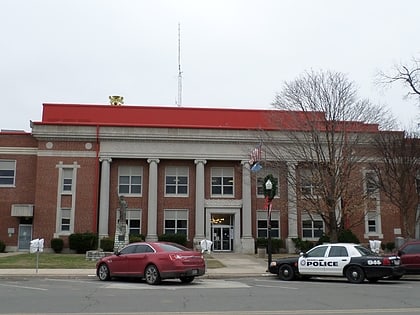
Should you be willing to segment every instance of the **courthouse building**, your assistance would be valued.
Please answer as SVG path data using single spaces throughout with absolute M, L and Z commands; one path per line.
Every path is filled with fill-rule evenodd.
M 191 247 L 204 239 L 213 241 L 213 251 L 254 253 L 256 237 L 267 237 L 267 212 L 262 187 L 263 178 L 270 173 L 278 180 L 278 190 L 273 201 L 271 220 L 272 237 L 284 240 L 289 252 L 293 250 L 293 238 L 316 240 L 326 230 L 321 218 L 307 216 L 296 201 L 296 189 L 291 189 L 287 176 L 296 172 L 297 164 L 286 160 L 273 169 L 265 165 L 258 173 L 250 171 L 250 152 L 258 147 L 263 132 L 278 134 L 278 146 L 287 150 L 290 143 L 285 134 L 291 130 L 298 131 L 302 126 L 290 117 L 291 112 L 275 110 L 216 109 L 163 106 L 128 106 L 57 104 L 43 104 L 42 120 L 31 122 L 31 132 L 4 131 L 0 133 L 0 240 L 6 243 L 8 251 L 28 250 L 30 239 L 44 238 L 46 247 L 50 247 L 51 238 L 63 238 L 68 248 L 68 236 L 73 233 L 93 232 L 102 237 L 114 238 L 119 215 L 119 197 L 123 196 L 127 203 L 126 221 L 130 233 L 144 235 L 147 240 L 157 240 L 159 235 L 166 233 L 185 233 Z M 366 219 L 355 232 L 362 242 L 373 238 L 391 242 L 400 232 L 400 217 L 396 211 L 393 216 L 380 215 L 384 203 L 376 202 L 373 216 L 366 215 Z M 376 125 L 360 124 L 360 132 L 379 132 Z

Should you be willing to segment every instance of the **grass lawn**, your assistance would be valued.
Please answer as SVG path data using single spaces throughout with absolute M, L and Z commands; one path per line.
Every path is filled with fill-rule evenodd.
M 45 253 L 39 253 L 38 268 L 43 269 L 94 269 L 96 264 L 95 261 L 86 260 L 84 254 L 67 254 Z M 10 256 L 0 257 L 0 269 L 29 269 L 36 268 L 36 258 L 37 254 L 25 253 Z M 219 261 L 210 256 L 206 256 L 207 268 L 211 268 L 211 269 L 224 267 L 224 265 Z
M 95 268 L 96 261 L 92 261 L 86 260 L 84 254 L 66 254 L 44 253 L 39 253 L 38 268 L 43 269 L 85 269 Z M 0 258 L 0 269 L 27 269 L 36 268 L 36 264 L 37 254 L 25 253 L 15 255 L 3 257 Z

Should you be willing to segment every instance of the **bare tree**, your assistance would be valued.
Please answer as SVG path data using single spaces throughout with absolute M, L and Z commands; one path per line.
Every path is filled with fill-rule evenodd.
M 372 169 L 374 169 L 378 179 L 378 183 L 379 187 L 394 205 L 399 209 L 402 221 L 402 237 L 411 238 L 415 237 L 415 226 L 419 221 L 418 210 L 419 202 L 418 179 L 420 168 L 420 140 L 416 134 L 405 132 L 390 132 L 378 134 L 375 140 L 375 147 L 381 163 L 372 164 Z
M 372 105 L 368 100 L 359 99 L 356 92 L 355 84 L 349 81 L 344 74 L 332 72 L 321 72 L 309 71 L 293 81 L 285 83 L 282 92 L 277 94 L 273 103 L 274 107 L 295 113 L 295 122 L 276 122 L 281 125 L 287 124 L 290 128 L 287 136 L 289 140 L 287 148 L 282 145 L 269 145 L 268 149 L 274 160 L 280 162 L 288 161 L 297 164 L 296 175 L 292 174 L 288 176 L 289 186 L 295 189 L 300 205 L 312 219 L 313 216 L 322 217 L 331 241 L 337 241 L 340 231 L 351 226 L 345 226 L 346 218 L 351 217 L 352 224 L 359 224 L 364 221 L 364 202 L 359 167 L 369 150 L 370 134 L 378 131 L 380 125 L 386 128 L 392 127 L 395 121 L 384 107 Z
M 387 74 L 383 72 L 380 72 L 378 82 L 381 84 L 388 84 L 393 83 L 400 82 L 407 87 L 408 91 L 407 96 L 414 96 L 418 98 L 420 102 L 420 59 L 413 58 L 411 64 L 405 64 L 395 65 L 393 70 L 391 74 Z

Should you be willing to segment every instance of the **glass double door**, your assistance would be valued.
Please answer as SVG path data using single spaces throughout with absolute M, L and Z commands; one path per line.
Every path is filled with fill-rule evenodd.
M 214 225 L 213 224 L 211 233 L 212 237 L 211 241 L 213 242 L 213 251 L 232 251 L 233 239 L 233 229 L 228 225 Z

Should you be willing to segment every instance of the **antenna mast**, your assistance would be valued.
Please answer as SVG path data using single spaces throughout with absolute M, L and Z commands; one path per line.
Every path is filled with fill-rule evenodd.
M 180 30 L 180 23 L 178 23 L 178 95 L 177 104 L 178 106 L 182 106 L 182 80 L 181 61 L 181 49 Z

